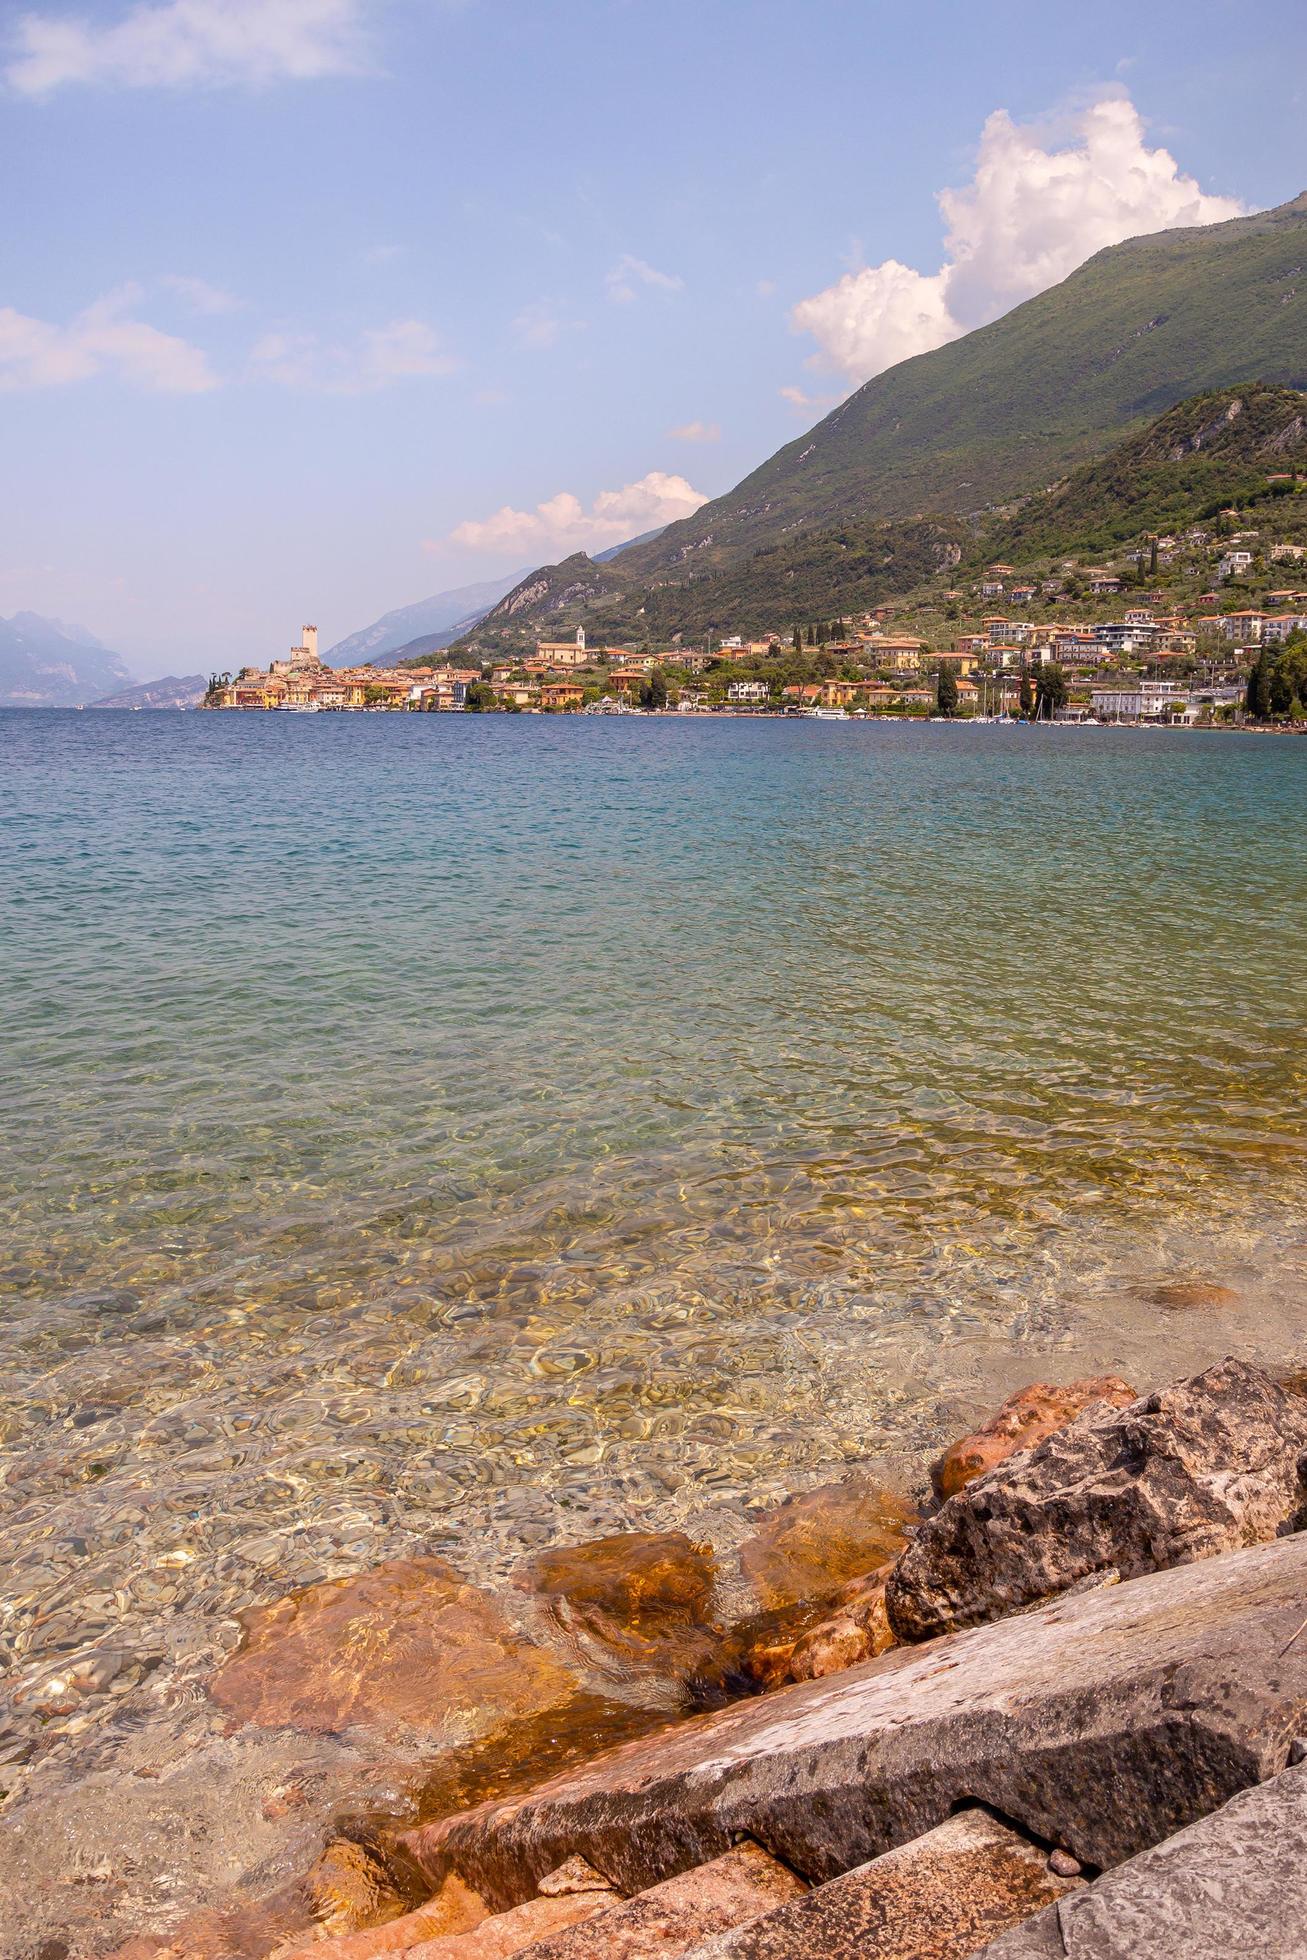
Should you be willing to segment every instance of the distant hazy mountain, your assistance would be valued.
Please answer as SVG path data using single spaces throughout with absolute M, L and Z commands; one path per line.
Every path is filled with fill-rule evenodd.
M 88 703 L 91 708 L 125 710 L 148 709 L 192 709 L 198 706 L 207 689 L 207 677 L 202 674 L 183 677 L 169 676 L 127 688 Z
M 593 554 L 593 563 L 610 563 L 623 553 L 636 547 L 651 543 L 661 536 L 667 526 L 659 526 L 602 552 Z
M 132 684 L 132 677 L 121 655 L 106 648 L 83 627 L 69 624 L 24 611 L 7 620 L 0 619 L 0 707 L 77 707 Z
M 522 579 L 526 567 L 502 577 L 441 592 L 421 601 L 394 610 L 328 649 L 323 658 L 331 666 L 348 666 L 378 660 L 420 638 L 429 639 L 433 649 L 469 629 L 491 606 Z

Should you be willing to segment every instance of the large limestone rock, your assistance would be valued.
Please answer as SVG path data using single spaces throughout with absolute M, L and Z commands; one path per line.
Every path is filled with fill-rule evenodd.
M 730 1934 L 720 1935 L 693 1948 L 686 1960 L 872 1960 L 967 1960 L 979 1946 L 1083 1885 L 1051 1873 L 1045 1853 L 981 1809 L 962 1813 L 915 1840 L 872 1861 Z
M 1307 1405 L 1254 1366 L 1227 1359 L 1204 1373 L 1140 1399 L 1125 1409 L 1098 1406 L 957 1493 L 921 1528 L 888 1581 L 886 1603 L 890 1624 L 899 1640 L 919 1640 L 1005 1615 L 1100 1573 L 1127 1578 L 1263 1541 L 1299 1528 L 1307 1514 Z
M 1137 1391 L 1118 1377 L 1083 1378 L 1062 1386 L 1037 1381 L 1016 1392 L 972 1434 L 953 1444 L 930 1467 L 933 1492 L 942 1503 L 1016 1453 L 1029 1449 L 1059 1428 L 1064 1427 L 1090 1407 L 1104 1403 L 1114 1407 L 1124 1407 L 1137 1400 Z
M 741 1834 L 753 1838 L 812 1883 L 824 1882 L 940 1825 L 962 1802 L 982 1803 L 1044 1842 L 1066 1847 L 1082 1862 L 1105 1868 L 1132 1856 L 1285 1766 L 1291 1740 L 1307 1724 L 1307 1637 L 1292 1638 L 1307 1618 L 1306 1535 L 1057 1601 L 1032 1613 L 915 1648 L 896 1649 L 864 1666 L 703 1717 L 564 1773 L 517 1800 L 486 1805 L 408 1834 L 405 1845 L 435 1885 L 453 1868 L 497 1908 L 527 1896 L 539 1878 L 578 1852 L 628 1894 L 723 1854 Z
M 1217 1812 L 1123 1865 L 983 1950 L 990 1960 L 1184 1960 L 1231 1960 L 1234 1955 L 1257 1955 L 1259 1960 L 1299 1960 L 1307 1950 L 1307 1768 L 1294 1768 L 1234 1798 Z

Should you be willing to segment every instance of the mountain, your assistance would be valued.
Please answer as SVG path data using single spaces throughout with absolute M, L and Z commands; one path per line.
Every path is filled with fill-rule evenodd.
M 1017 559 L 1072 550 L 1104 551 L 1141 533 L 1169 531 L 1276 494 L 1272 478 L 1307 473 L 1307 394 L 1283 386 L 1255 383 L 1249 386 L 1205 392 L 1176 405 L 1142 432 L 1124 439 L 1106 454 L 987 528 L 984 551 L 992 559 Z
M 605 551 L 594 554 L 594 562 L 604 564 L 609 563 L 638 546 L 648 544 L 661 537 L 667 526 L 660 526 L 618 545 L 610 547 Z
M 121 656 L 105 647 L 84 628 L 21 611 L 8 620 L 0 619 L 0 707 L 76 707 L 130 684 L 132 678 Z
M 126 688 L 89 703 L 92 709 L 132 710 L 195 709 L 207 691 L 207 675 L 193 675 L 184 677 L 170 676 Z
M 856 542 L 878 521 L 930 516 L 950 521 L 1032 494 L 1196 392 L 1255 380 L 1307 386 L 1307 192 L 1274 210 L 1216 225 L 1151 234 L 1105 249 L 1060 284 L 989 325 L 873 378 L 806 434 L 785 446 L 733 490 L 620 558 L 620 618 L 653 625 L 674 615 L 688 626 L 707 612 L 725 625 L 727 600 L 779 625 L 805 614 L 794 600 L 789 556 L 808 531 L 846 526 Z M 497 632 L 507 611 L 524 626 L 522 593 L 541 586 L 540 611 L 557 613 L 560 583 L 578 592 L 593 576 L 576 560 L 534 573 L 489 614 L 484 628 Z M 703 577 L 732 574 L 710 605 L 693 589 Z M 597 600 L 612 609 L 613 581 L 598 578 Z
M 331 666 L 349 666 L 382 659 L 421 636 L 432 636 L 432 647 L 447 644 L 446 634 L 451 638 L 470 629 L 488 608 L 520 581 L 524 573 L 523 569 L 505 576 L 448 590 L 392 611 L 328 649 L 323 658 Z

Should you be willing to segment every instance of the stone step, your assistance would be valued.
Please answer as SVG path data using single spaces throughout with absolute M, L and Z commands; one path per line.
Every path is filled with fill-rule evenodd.
M 1240 1795 L 1206 1818 L 1115 1869 L 984 1949 L 985 1960 L 1231 1960 L 1233 1956 L 1256 1955 L 1258 1960 L 1300 1960 L 1307 1951 L 1307 1766 L 1295 1767 Z
M 869 1960 L 967 1960 L 995 1937 L 1075 1890 L 1085 1890 L 1083 1881 L 1054 1876 L 1046 1852 L 981 1809 L 961 1813 L 914 1841 L 865 1864 L 737 1930 L 704 1940 L 684 1956 L 689 1960 Z
M 807 1894 L 806 1883 L 757 1845 L 747 1841 L 717 1859 L 662 1882 L 588 1920 L 527 1949 L 531 1960 L 664 1960 L 674 1960 L 708 1936 L 744 1926 Z
M 539 1895 L 500 1914 L 486 1918 L 471 1931 L 432 1938 L 405 1949 L 404 1960 L 510 1960 L 511 1956 L 532 1952 L 544 1942 L 583 1921 L 608 1914 L 618 1896 L 610 1889 L 602 1891 L 570 1892 L 557 1896 Z
M 1307 1727 L 1307 1638 L 1293 1639 L 1307 1614 L 1307 1533 L 1064 1599 L 1018 1617 L 890 1653 L 843 1674 L 779 1691 L 621 1748 L 508 1802 L 491 1803 L 408 1834 L 406 1845 L 435 1887 L 453 1869 L 497 1908 L 521 1901 L 565 1857 L 580 1852 L 629 1895 L 718 1856 L 747 1835 L 814 1884 L 836 1877 L 943 1823 L 961 1802 L 983 1803 L 1038 1839 L 1066 1847 L 1083 1863 L 1106 1869 L 1132 1857 L 1284 1767 L 1290 1738 Z

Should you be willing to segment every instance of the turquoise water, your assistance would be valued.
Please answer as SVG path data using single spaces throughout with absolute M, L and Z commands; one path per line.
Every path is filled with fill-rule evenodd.
M 53 1780 L 206 1673 L 235 1609 L 420 1544 L 492 1576 L 544 1541 L 632 1525 L 684 1524 L 728 1544 L 751 1509 L 865 1459 L 900 1468 L 1020 1380 L 1116 1367 L 1146 1382 L 1224 1350 L 1292 1356 L 1305 1335 L 1303 1160 L 1306 742 L 1230 735 L 727 720 L 9 713 L 0 717 L 0 954 L 4 969 L 0 1422 L 7 1475 L 0 1541 L 12 1753 Z M 109 1645 L 134 1656 L 127 1687 L 31 1734 L 32 1684 Z M 1239 1297 L 1214 1314 L 1164 1314 L 1147 1296 L 1174 1280 L 1220 1281 Z

